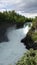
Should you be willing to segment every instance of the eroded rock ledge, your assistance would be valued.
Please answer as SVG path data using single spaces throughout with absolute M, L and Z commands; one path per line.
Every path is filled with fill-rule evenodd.
M 34 48 L 32 49 L 37 50 L 37 42 L 34 42 L 31 37 L 31 35 L 30 37 L 27 33 L 27 36 L 20 41 L 23 43 L 24 43 L 24 46 L 25 44 L 27 49 Z

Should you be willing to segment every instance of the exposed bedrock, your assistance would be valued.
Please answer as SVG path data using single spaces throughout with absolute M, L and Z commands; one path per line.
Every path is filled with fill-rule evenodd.
M 27 33 L 27 36 L 20 41 L 23 43 L 24 43 L 24 46 L 25 44 L 27 49 L 34 48 L 32 49 L 37 49 L 37 42 L 34 42 L 31 37 L 31 35 L 30 37 Z

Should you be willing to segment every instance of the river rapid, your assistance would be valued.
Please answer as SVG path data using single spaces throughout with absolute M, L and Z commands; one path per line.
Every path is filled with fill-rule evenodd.
M 15 29 L 15 27 L 13 30 L 13 27 L 8 28 L 6 32 L 6 34 L 9 40 L 8 42 L 4 42 L 0 43 L 0 65 L 7 65 L 11 64 L 12 65 L 16 65 L 16 62 L 21 58 L 23 54 L 27 51 L 26 46 L 25 47 L 23 43 L 21 43 L 21 38 L 22 40 L 25 36 L 26 38 L 26 35 L 29 30 L 30 29 L 28 25 L 25 26 L 24 24 L 24 27 L 19 29 Z

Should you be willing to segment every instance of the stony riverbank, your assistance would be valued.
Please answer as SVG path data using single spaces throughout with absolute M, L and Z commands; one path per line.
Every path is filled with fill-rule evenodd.
M 23 42 L 25 46 L 26 45 L 27 50 L 28 49 L 32 48 L 36 50 L 37 50 L 37 42 L 34 42 L 31 37 L 27 35 L 26 37 L 21 40 L 22 44 Z
M 22 42 L 25 44 L 27 49 L 33 48 L 33 49 L 37 50 L 37 17 L 33 19 L 35 20 L 32 21 L 32 26 L 27 35 L 25 39 L 24 37 L 21 41 Z

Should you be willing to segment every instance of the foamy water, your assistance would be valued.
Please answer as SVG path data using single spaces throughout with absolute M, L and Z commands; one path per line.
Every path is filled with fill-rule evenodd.
M 9 42 L 4 42 L 0 44 L 0 65 L 10 65 L 8 64 L 16 65 L 16 62 L 20 59 L 18 58 L 22 58 L 21 57 L 27 50 L 23 44 L 22 42 L 21 44 L 21 39 L 25 37 L 29 29 L 28 25 L 24 28 L 19 29 L 15 30 L 11 29 L 13 28 L 8 28 L 7 31 L 7 36 L 9 40 Z

